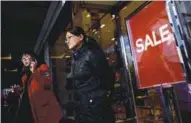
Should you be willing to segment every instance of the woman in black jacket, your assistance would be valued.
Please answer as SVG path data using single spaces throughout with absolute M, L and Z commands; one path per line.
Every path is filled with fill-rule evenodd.
M 69 49 L 73 51 L 73 55 L 70 75 L 68 77 L 68 84 L 72 85 L 72 86 L 74 90 L 76 105 L 76 119 L 77 123 L 114 123 L 115 121 L 112 109 L 109 100 L 109 91 L 110 93 L 113 87 L 114 80 L 113 76 L 112 71 L 109 66 L 104 53 L 100 46 L 97 43 L 94 39 L 86 36 L 83 29 L 77 26 L 75 27 L 67 30 L 66 35 L 66 45 L 67 43 Z

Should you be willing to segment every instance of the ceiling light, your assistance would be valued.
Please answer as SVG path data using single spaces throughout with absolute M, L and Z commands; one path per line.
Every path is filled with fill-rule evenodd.
M 53 56 L 51 56 L 51 59 L 62 59 L 65 55 L 65 53 L 61 54 L 63 55 Z
M 128 7 L 126 5 L 122 10 L 124 10 Z
M 105 24 L 102 24 L 100 28 L 106 27 L 105 26 Z
M 116 39 L 114 38 L 110 39 L 113 41 Z
M 3 60 L 11 60 L 12 58 L 11 54 L 8 55 L 10 56 L 1 57 L 0 59 Z
M 115 17 L 115 15 L 112 15 L 112 19 L 111 19 L 112 21 Z
M 6 69 L 4 69 L 4 71 L 9 72 L 17 72 L 18 71 L 17 67 L 16 69 L 10 69 L 12 70 Z
M 90 14 L 87 14 L 86 17 L 89 18 L 90 16 Z
M 65 58 L 70 58 L 72 56 L 65 56 Z

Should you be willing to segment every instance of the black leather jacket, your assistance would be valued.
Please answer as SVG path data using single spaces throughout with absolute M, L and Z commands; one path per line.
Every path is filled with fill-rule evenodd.
M 103 51 L 98 44 L 97 44 L 95 40 L 89 37 L 87 37 L 85 42 L 79 50 L 75 52 L 73 52 L 73 56 L 71 68 L 71 72 L 67 77 L 69 85 L 69 83 L 73 85 L 73 89 L 78 92 L 84 92 L 86 93 L 91 92 L 95 90 L 103 90 L 107 91 L 112 89 L 114 82 L 113 72 L 112 71 L 108 64 L 106 57 Z

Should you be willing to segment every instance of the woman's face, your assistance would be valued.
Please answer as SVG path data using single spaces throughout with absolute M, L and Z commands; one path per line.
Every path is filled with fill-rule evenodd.
M 83 39 L 83 35 L 77 36 L 69 32 L 67 32 L 66 35 L 66 44 L 67 44 L 69 49 L 72 50 L 76 48 L 81 42 L 82 44 Z
M 24 66 L 29 67 L 32 61 L 32 57 L 28 54 L 24 54 L 22 57 L 22 60 L 21 60 Z

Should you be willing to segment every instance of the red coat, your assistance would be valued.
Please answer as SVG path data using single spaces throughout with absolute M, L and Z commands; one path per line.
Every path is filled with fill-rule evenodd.
M 43 64 L 35 70 L 31 75 L 28 82 L 29 83 L 28 88 L 28 94 L 32 112 L 34 120 L 34 123 L 59 123 L 59 121 L 62 117 L 61 107 L 59 105 L 57 101 L 53 92 L 52 82 L 50 73 L 47 65 L 45 64 Z M 27 77 L 25 74 L 22 78 L 23 85 L 25 85 Z

